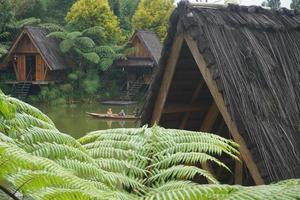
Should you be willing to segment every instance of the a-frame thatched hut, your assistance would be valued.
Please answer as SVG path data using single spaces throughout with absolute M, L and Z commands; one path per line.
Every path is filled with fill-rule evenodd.
M 163 127 L 212 132 L 234 140 L 240 144 L 241 157 L 244 162 L 244 168 L 239 163 L 227 162 L 235 173 L 231 179 L 231 183 L 251 184 L 251 177 L 256 184 L 260 184 L 288 178 L 300 177 L 300 134 L 297 129 L 300 119 L 300 11 L 283 9 L 277 10 L 271 10 L 258 7 L 251 7 L 232 5 L 226 6 L 203 4 L 190 4 L 182 1 L 171 16 L 169 31 L 164 46 L 159 70 L 151 85 L 149 97 L 143 115 L 143 122 L 150 124 L 157 123 Z M 213 167 L 215 174 L 225 178 L 226 174 Z
M 7 83 L 15 84 L 27 82 L 33 84 L 46 84 L 64 80 L 67 70 L 74 66 L 74 63 L 70 57 L 61 53 L 59 46 L 59 41 L 52 37 L 46 37 L 50 33 L 47 29 L 40 27 L 28 26 L 24 26 L 21 30 L 12 45 L 8 53 L 4 59 L 0 66 L 0 70 L 1 70 L 15 74 L 15 78 Z
M 153 73 L 158 65 L 159 60 L 161 55 L 162 45 L 158 37 L 154 32 L 143 30 L 138 30 L 134 32 L 134 33 L 129 42 L 134 51 L 129 55 L 128 55 L 126 60 L 119 60 L 115 62 L 115 66 L 125 71 L 127 76 L 127 80 L 126 95 L 124 99 L 128 98 L 127 100 L 135 98 L 139 91 L 143 86 L 147 89 L 153 77 Z

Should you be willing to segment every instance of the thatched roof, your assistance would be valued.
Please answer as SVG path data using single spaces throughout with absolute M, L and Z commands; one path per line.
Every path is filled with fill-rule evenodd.
M 148 50 L 156 65 L 158 64 L 161 54 L 162 49 L 162 45 L 158 37 L 154 32 L 143 30 L 137 30 L 133 36 L 134 37 L 136 36 L 140 38 L 140 40 Z
M 157 97 L 166 65 L 175 36 L 181 33 L 189 34 L 196 42 L 198 47 L 225 101 L 232 119 L 236 123 L 238 128 L 243 135 L 250 150 L 260 171 L 264 171 L 263 177 L 266 182 L 289 178 L 300 177 L 300 133 L 296 130 L 300 120 L 300 11 L 283 9 L 271 10 L 253 6 L 248 7 L 233 5 L 216 7 L 208 5 L 194 5 L 184 2 L 180 2 L 170 19 L 170 27 L 164 45 L 159 69 L 150 87 L 150 91 L 143 115 L 143 123 L 149 123 L 152 117 L 155 101 Z
M 18 43 L 24 34 L 26 33 L 34 44 L 45 61 L 49 67 L 50 70 L 62 70 L 67 69 L 71 67 L 73 67 L 74 63 L 73 63 L 71 58 L 60 51 L 59 45 L 59 41 L 52 37 L 47 37 L 48 33 L 50 32 L 46 29 L 41 27 L 35 26 L 25 26 L 21 30 L 3 62 L 7 62 L 8 58 L 10 57 Z

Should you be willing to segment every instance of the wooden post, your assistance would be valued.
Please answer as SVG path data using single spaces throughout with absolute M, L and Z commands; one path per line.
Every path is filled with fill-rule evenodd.
M 216 120 L 218 116 L 219 112 L 218 108 L 215 102 L 213 101 L 207 112 L 205 117 L 201 125 L 200 130 L 200 131 L 207 132 L 211 131 Z M 210 163 L 204 163 L 203 165 L 202 163 L 202 168 L 209 172 L 213 175 L 215 176 L 215 175 L 212 169 L 209 164 Z M 216 176 L 215 178 L 217 178 Z M 211 183 L 210 181 L 209 183 Z
M 151 125 L 154 125 L 155 123 L 159 124 L 161 117 L 162 113 L 169 90 L 172 81 L 176 66 L 178 58 L 180 54 L 183 41 L 183 36 L 181 33 L 179 36 L 178 34 L 174 40 L 174 41 L 169 58 L 167 64 L 163 77 L 162 83 L 155 103 L 154 110 L 151 122 Z
M 212 129 L 215 122 L 219 114 L 219 110 L 215 102 L 212 102 L 212 103 L 209 108 L 205 117 L 202 124 L 201 123 L 200 131 L 207 132 L 211 131 L 211 129 Z
M 222 95 L 219 91 L 216 83 L 213 79 L 209 69 L 208 69 L 203 57 L 199 51 L 197 44 L 197 42 L 192 39 L 192 37 L 186 34 L 184 37 L 191 52 L 203 77 L 222 115 L 234 140 L 240 145 L 239 149 L 242 157 L 254 180 L 257 185 L 264 184 L 264 180 L 262 178 L 249 150 L 235 123 L 231 118 L 226 106 Z
M 18 67 L 17 67 L 15 62 L 13 62 L 13 65 L 14 71 L 16 75 L 16 80 L 20 80 L 19 75 Z
M 44 75 L 44 81 L 48 80 L 47 79 L 47 76 L 49 69 L 46 63 L 44 62 L 43 61 Z
M 240 161 L 238 160 L 235 161 L 235 165 L 234 178 L 234 184 L 242 185 L 243 181 L 243 162 L 241 158 L 240 157 Z
M 198 96 L 205 83 L 204 79 L 201 79 L 199 83 L 194 91 L 190 102 L 191 104 L 194 103 Z M 186 112 L 183 118 L 179 128 L 181 129 L 185 129 L 186 125 L 191 114 L 191 112 L 187 112 L 187 114 Z

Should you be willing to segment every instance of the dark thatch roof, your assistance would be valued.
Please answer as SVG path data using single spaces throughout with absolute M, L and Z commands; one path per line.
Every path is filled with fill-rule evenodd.
M 156 64 L 157 65 L 159 61 L 161 54 L 162 49 L 162 45 L 159 39 L 155 33 L 148 31 L 143 30 L 139 30 L 137 31 L 136 31 L 133 37 L 136 35 L 137 36 L 138 36 L 148 50 Z
M 258 152 L 254 152 L 250 149 L 256 163 L 262 162 L 262 165 L 258 166 L 259 170 L 268 172 L 263 177 L 266 182 L 289 178 L 300 177 L 300 133 L 296 130 L 300 120 L 300 11 L 283 9 L 275 10 L 270 10 L 254 6 L 249 7 L 232 5 L 215 7 L 199 5 L 194 5 L 184 2 L 180 2 L 170 19 L 170 27 L 164 44 L 160 66 L 152 83 L 143 115 L 143 122 L 150 123 L 155 100 L 158 94 L 165 67 L 175 35 L 179 33 L 189 34 L 197 43 L 198 49 L 202 54 L 223 96 L 232 117 L 249 146 L 253 145 Z
M 74 66 L 70 66 L 70 61 L 67 57 L 66 55 L 61 52 L 59 47 L 59 43 L 55 38 L 51 37 L 47 37 L 47 33 L 48 35 L 49 33 L 46 29 L 39 27 L 26 26 L 25 28 L 31 36 L 41 53 L 46 61 L 49 65 L 50 70 L 60 70 L 68 68 Z
M 59 41 L 52 37 L 47 37 L 48 33 L 50 32 L 46 29 L 41 27 L 33 26 L 25 26 L 20 32 L 15 42 L 13 43 L 15 44 L 19 42 L 19 40 L 24 33 L 27 33 L 34 44 L 37 48 L 43 58 L 48 65 L 50 70 L 62 70 L 67 69 L 74 66 L 74 63 L 70 57 L 64 54 L 60 51 L 59 45 Z M 7 57 L 9 57 L 13 50 L 14 45 L 13 45 L 8 54 Z

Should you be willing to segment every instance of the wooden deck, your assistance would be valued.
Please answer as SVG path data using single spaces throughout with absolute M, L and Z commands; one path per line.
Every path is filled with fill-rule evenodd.
M 111 105 L 131 105 L 139 103 L 136 101 L 118 101 L 114 100 L 112 101 L 105 101 L 101 102 L 102 104 Z
M 31 83 L 33 85 L 46 85 L 51 84 L 58 83 L 58 81 L 6 81 L 5 84 L 10 84 L 12 85 L 20 83 Z

